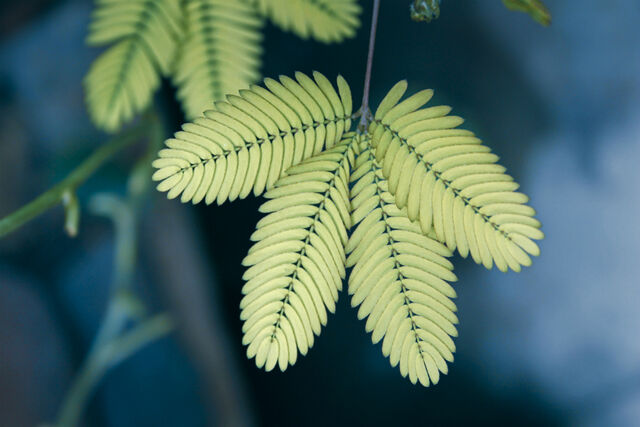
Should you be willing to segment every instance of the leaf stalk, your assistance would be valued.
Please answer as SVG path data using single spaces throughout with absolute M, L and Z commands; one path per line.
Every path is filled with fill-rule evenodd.
M 360 122 L 358 127 L 361 132 L 367 131 L 370 114 L 368 103 L 369 103 L 369 98 L 371 78 L 376 35 L 379 12 L 380 4 L 380 0 L 373 0 L 373 5 L 372 20 L 370 34 L 366 69 L 364 83 L 363 96 L 362 101 Z
M 0 220 L 0 238 L 7 235 L 48 210 L 70 199 L 69 195 L 74 194 L 77 188 L 93 175 L 106 161 L 125 148 L 141 139 L 148 129 L 153 119 L 147 115 L 136 124 L 129 128 L 123 133 L 115 137 L 100 147 L 71 172 L 65 179 L 40 195 L 32 201 Z M 67 222 L 70 219 L 67 214 Z M 72 216 L 72 222 L 76 220 Z M 74 232 L 73 227 L 69 231 Z

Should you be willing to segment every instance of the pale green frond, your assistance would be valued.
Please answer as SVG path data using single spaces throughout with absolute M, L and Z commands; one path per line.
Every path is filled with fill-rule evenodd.
M 541 0 L 503 0 L 504 5 L 510 10 L 522 12 L 529 14 L 535 21 L 544 26 L 550 25 L 552 19 L 551 14 L 545 5 Z
M 388 192 L 388 181 L 383 175 L 381 167 L 368 147 L 364 147 L 357 157 L 355 171 L 352 175 L 351 199 L 353 231 L 346 248 L 348 254 L 347 265 L 353 267 L 349 279 L 349 292 L 352 296 L 352 306 L 359 306 L 358 319 L 367 318 L 366 331 L 372 333 L 373 343 L 383 340 L 382 353 L 389 358 L 392 366 L 399 366 L 401 374 L 413 383 L 419 382 L 424 386 L 437 383 L 441 373 L 448 373 L 447 362 L 452 362 L 455 346 L 451 337 L 457 336 L 456 325 L 458 320 L 455 314 L 456 307 L 452 300 L 457 295 L 448 282 L 456 280 L 452 265 L 445 257 L 451 256 L 451 251 L 441 243 L 423 234 L 420 226 L 410 220 L 405 209 L 400 209 L 396 206 L 394 196 Z
M 185 6 L 186 35 L 178 56 L 172 79 L 178 88 L 177 96 L 180 100 L 187 118 L 192 119 L 201 115 L 207 109 L 212 108 L 214 101 L 223 99 L 224 95 L 237 93 L 241 89 L 245 88 L 259 79 L 259 74 L 262 35 L 261 30 L 263 22 L 253 7 L 244 0 L 187 0 Z
M 182 13 L 179 0 L 97 0 L 90 27 L 90 33 L 87 40 L 89 44 L 98 46 L 116 43 L 94 61 L 84 81 L 88 111 L 95 125 L 109 132 L 114 132 L 149 105 L 153 94 L 160 82 L 160 75 L 167 75 L 174 59 L 182 30 Z
M 529 266 L 531 262 L 530 255 L 537 256 L 540 250 L 534 241 L 544 237 L 538 221 L 533 218 L 535 211 L 527 205 L 528 197 L 517 191 L 518 186 L 509 175 L 505 174 L 505 168 L 497 164 L 498 157 L 471 132 L 457 128 L 464 120 L 448 114 L 451 108 L 444 106 L 421 108 L 434 95 L 431 90 L 422 91 L 398 103 L 406 88 L 406 83 L 400 82 L 384 99 L 369 128 L 376 159 L 381 165 L 383 175 L 389 180 L 388 188 L 399 208 L 405 208 L 410 219 L 419 222 L 425 234 L 433 230 L 437 239 L 465 257 L 470 253 L 474 261 L 490 269 L 494 264 L 502 271 L 520 271 L 522 265 Z
M 292 166 L 335 145 L 351 125 L 351 101 L 348 86 L 342 77 L 338 77 L 339 94 L 325 77 L 316 72 L 313 79 L 301 73 L 296 73 L 296 80 L 283 76 L 278 80 L 265 79 L 266 88 L 254 85 L 236 95 L 227 96 L 227 101 L 217 101 L 213 110 L 206 111 L 204 115 L 183 126 L 158 154 L 159 158 L 152 164 L 157 169 L 152 179 L 159 181 L 158 190 L 168 192 L 168 199 L 180 196 L 182 202 L 198 203 L 203 200 L 208 204 L 245 197 L 252 191 L 257 196 L 270 187 Z
M 296 362 L 299 352 L 304 356 L 327 321 L 327 310 L 333 313 L 345 273 L 345 258 L 344 247 L 350 225 L 348 185 L 350 169 L 359 137 L 348 133 L 339 144 L 289 169 L 264 196 L 270 200 L 262 204 L 261 211 L 269 214 L 259 222 L 251 238 L 255 243 L 242 263 L 248 268 L 243 277 L 246 282 L 243 288 L 244 297 L 240 304 L 243 323 L 243 344 L 247 345 L 247 356 L 255 359 L 258 367 L 271 371 L 277 364 L 282 371 Z
M 304 39 L 310 38 L 327 43 L 338 42 L 354 36 L 357 29 L 360 25 L 359 16 L 361 9 L 356 0 L 251 0 L 258 8 L 260 12 L 270 19 L 273 23 L 285 31 L 290 31 Z

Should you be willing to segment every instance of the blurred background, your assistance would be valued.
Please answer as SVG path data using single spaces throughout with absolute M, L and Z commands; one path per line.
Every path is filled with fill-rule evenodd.
M 547 237 L 541 244 L 542 255 L 520 274 L 487 271 L 470 260 L 455 259 L 460 324 L 456 360 L 437 386 L 424 389 L 401 377 L 371 342 L 345 294 L 312 350 L 285 373 L 264 373 L 245 357 L 239 315 L 244 258 L 262 200 L 253 198 L 219 206 L 185 206 L 153 192 L 142 208 L 136 234 L 139 242 L 133 289 L 151 313 L 168 312 L 175 319 L 177 331 L 145 347 L 110 371 L 99 383 L 84 412 L 83 426 L 318 425 L 553 425 L 640 426 L 640 219 L 640 167 L 640 2 L 629 0 L 546 1 L 553 15 L 553 26 L 544 29 L 525 15 L 507 11 L 499 1 L 443 1 L 441 18 L 429 24 L 409 21 L 408 0 L 382 2 L 372 81 L 372 106 L 400 79 L 407 78 L 412 92 L 426 87 L 435 88 L 434 104 L 448 104 L 497 154 L 531 199 Z M 53 422 L 98 330 L 114 278 L 114 232 L 112 222 L 85 209 L 95 192 L 125 193 L 127 173 L 142 149 L 131 149 L 100 170 L 78 191 L 83 211 L 79 236 L 73 240 L 64 234 L 62 207 L 51 211 L 0 241 L 0 426 L 32 426 Z M 84 45 L 92 2 L 86 0 L 25 0 L 0 4 L 0 218 L 61 180 L 71 169 L 109 137 L 94 129 L 85 110 L 81 81 L 99 50 Z M 370 1 L 363 1 L 363 24 L 356 38 L 335 46 L 306 42 L 267 24 L 263 73 L 266 77 L 317 70 L 332 78 L 339 73 L 348 78 L 359 106 L 370 18 Z M 167 82 L 155 99 L 168 137 L 184 120 Z

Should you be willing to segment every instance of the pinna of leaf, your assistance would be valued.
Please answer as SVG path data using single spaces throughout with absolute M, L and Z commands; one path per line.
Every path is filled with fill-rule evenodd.
M 540 253 L 535 241 L 544 237 L 527 199 L 493 153 L 472 132 L 458 128 L 463 119 L 450 115 L 450 106 L 424 107 L 434 94 L 428 89 L 402 100 L 408 84 L 404 80 L 395 85 L 383 99 L 365 133 L 350 132 L 352 109 L 351 91 L 345 80 L 338 76 L 337 87 L 317 71 L 310 77 L 298 72 L 294 78 L 265 79 L 264 87 L 255 85 L 216 103 L 212 109 L 187 124 L 171 138 L 153 163 L 158 189 L 183 202 L 221 203 L 254 194 L 268 199 L 259 210 L 267 215 L 260 220 L 251 238 L 254 243 L 244 261 L 245 270 L 241 316 L 247 354 L 260 367 L 285 369 L 310 349 L 334 308 L 348 269 L 348 292 L 374 343 L 382 341 L 382 352 L 412 383 L 436 384 L 453 359 L 456 316 L 453 266 L 447 258 L 455 251 L 489 268 L 518 271 Z
M 311 38 L 324 43 L 335 43 L 354 36 L 359 24 L 360 5 L 355 0 L 198 0 L 96 0 L 96 7 L 92 15 L 88 43 L 95 46 L 111 46 L 94 61 L 84 81 L 87 107 L 92 121 L 100 128 L 108 132 L 115 132 L 149 106 L 162 77 L 170 77 L 177 89 L 177 96 L 188 120 L 200 116 L 213 100 L 220 100 L 227 94 L 234 93 L 259 79 L 262 48 L 262 29 L 265 17 L 283 30 L 289 31 L 304 39 Z

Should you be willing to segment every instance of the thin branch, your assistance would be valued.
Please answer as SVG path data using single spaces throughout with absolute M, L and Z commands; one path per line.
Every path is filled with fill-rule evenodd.
M 208 425 L 247 427 L 258 425 L 245 371 L 241 368 L 239 349 L 231 336 L 228 323 L 224 316 L 223 302 L 220 293 L 222 283 L 205 255 L 203 236 L 189 211 L 163 197 L 157 199 L 153 214 L 144 222 L 146 246 L 142 248 L 141 255 L 147 257 L 146 262 L 154 265 L 153 283 L 163 288 L 163 299 L 168 302 L 170 312 L 179 325 L 178 334 L 201 379 L 200 391 L 209 415 Z M 163 233 L 157 233 L 158 227 L 164 229 Z
M 126 130 L 126 132 L 110 140 L 99 148 L 82 163 L 71 172 L 64 180 L 45 192 L 29 203 L 10 214 L 0 220 L 0 239 L 41 214 L 63 202 L 66 194 L 74 193 L 79 186 L 92 176 L 95 171 L 118 152 L 137 141 L 145 134 L 149 126 L 150 118 L 145 117 L 140 122 Z
M 368 125 L 369 107 L 368 105 L 369 101 L 369 96 L 374 52 L 376 35 L 380 4 L 380 0 L 373 0 L 373 6 L 372 19 L 369 43 L 367 62 L 364 84 L 363 95 L 361 110 L 361 117 L 359 127 L 362 131 L 366 131 Z
M 173 323 L 167 314 L 159 314 L 144 321 L 129 331 L 94 348 L 88 357 L 65 400 L 58 420 L 55 425 L 59 427 L 73 427 L 77 425 L 84 409 L 96 385 L 104 376 L 109 369 L 147 345 L 165 336 L 173 330 Z
M 116 292 L 121 289 L 129 288 L 134 277 L 137 254 L 136 210 L 131 200 L 124 200 L 113 194 L 96 194 L 91 198 L 89 207 L 91 212 L 95 214 L 104 216 L 112 219 L 115 229 L 115 275 L 112 292 Z
M 78 374 L 65 398 L 55 427 L 75 427 L 82 418 L 82 414 L 96 387 L 109 370 L 145 346 L 165 336 L 175 328 L 173 322 L 168 314 L 162 314 L 151 317 L 146 316 L 146 307 L 132 292 L 137 254 L 137 220 L 144 202 L 151 188 L 151 161 L 163 140 L 162 123 L 158 120 L 149 121 L 148 131 L 150 140 L 146 155 L 136 165 L 130 175 L 127 195 L 125 199 L 109 194 L 98 194 L 93 197 L 88 206 L 95 214 L 104 215 L 113 221 L 115 229 L 115 272 L 111 287 L 111 295 L 97 334 Z M 132 328 L 127 327 L 133 322 Z

